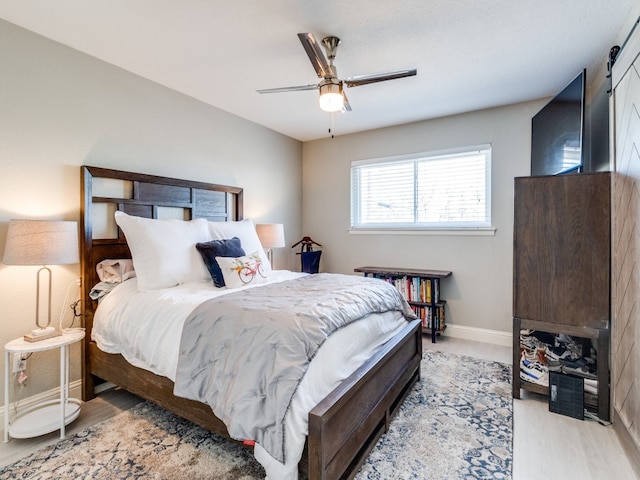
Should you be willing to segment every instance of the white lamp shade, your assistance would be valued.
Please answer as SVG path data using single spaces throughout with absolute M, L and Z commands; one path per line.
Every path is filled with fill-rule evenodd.
M 264 248 L 280 248 L 285 246 L 285 240 L 283 224 L 277 224 L 256 224 L 256 230 L 261 243 Z
M 79 263 L 78 232 L 77 222 L 73 221 L 16 220 L 10 220 L 3 260 L 4 265 L 51 265 L 74 264 Z
M 319 106 L 323 111 L 330 112 L 336 112 L 341 110 L 344 106 L 344 98 L 342 94 L 341 87 L 337 84 L 326 84 L 320 86 Z

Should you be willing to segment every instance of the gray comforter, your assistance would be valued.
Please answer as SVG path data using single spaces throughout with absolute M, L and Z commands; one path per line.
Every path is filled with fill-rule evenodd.
M 416 318 L 408 304 L 393 286 L 381 280 L 348 275 L 315 274 L 288 281 L 235 292 L 205 302 L 196 308 L 185 322 L 181 340 L 174 394 L 209 404 L 216 416 L 225 423 L 232 438 L 240 440 L 255 440 L 275 459 L 284 462 L 284 418 L 296 389 L 318 349 L 333 332 L 372 313 L 399 311 L 408 319 Z

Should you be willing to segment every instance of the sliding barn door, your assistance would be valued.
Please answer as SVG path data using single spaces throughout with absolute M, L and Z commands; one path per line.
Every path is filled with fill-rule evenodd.
M 612 370 L 613 404 L 616 427 L 626 444 L 636 456 L 640 453 L 640 55 L 640 27 L 638 27 L 621 52 L 613 68 L 613 126 L 614 170 L 612 188 Z

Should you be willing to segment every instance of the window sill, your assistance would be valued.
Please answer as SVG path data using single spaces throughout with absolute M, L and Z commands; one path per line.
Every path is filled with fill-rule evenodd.
M 349 229 L 348 233 L 355 235 L 411 235 L 434 236 L 495 236 L 496 228 L 494 227 L 479 227 L 477 228 L 452 228 L 430 229 Z

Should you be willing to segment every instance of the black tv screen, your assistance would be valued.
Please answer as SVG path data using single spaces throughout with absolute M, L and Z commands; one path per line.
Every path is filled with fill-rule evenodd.
M 532 176 L 574 173 L 582 171 L 584 165 L 582 144 L 584 136 L 584 111 L 586 71 L 584 70 L 532 118 L 531 169 Z

